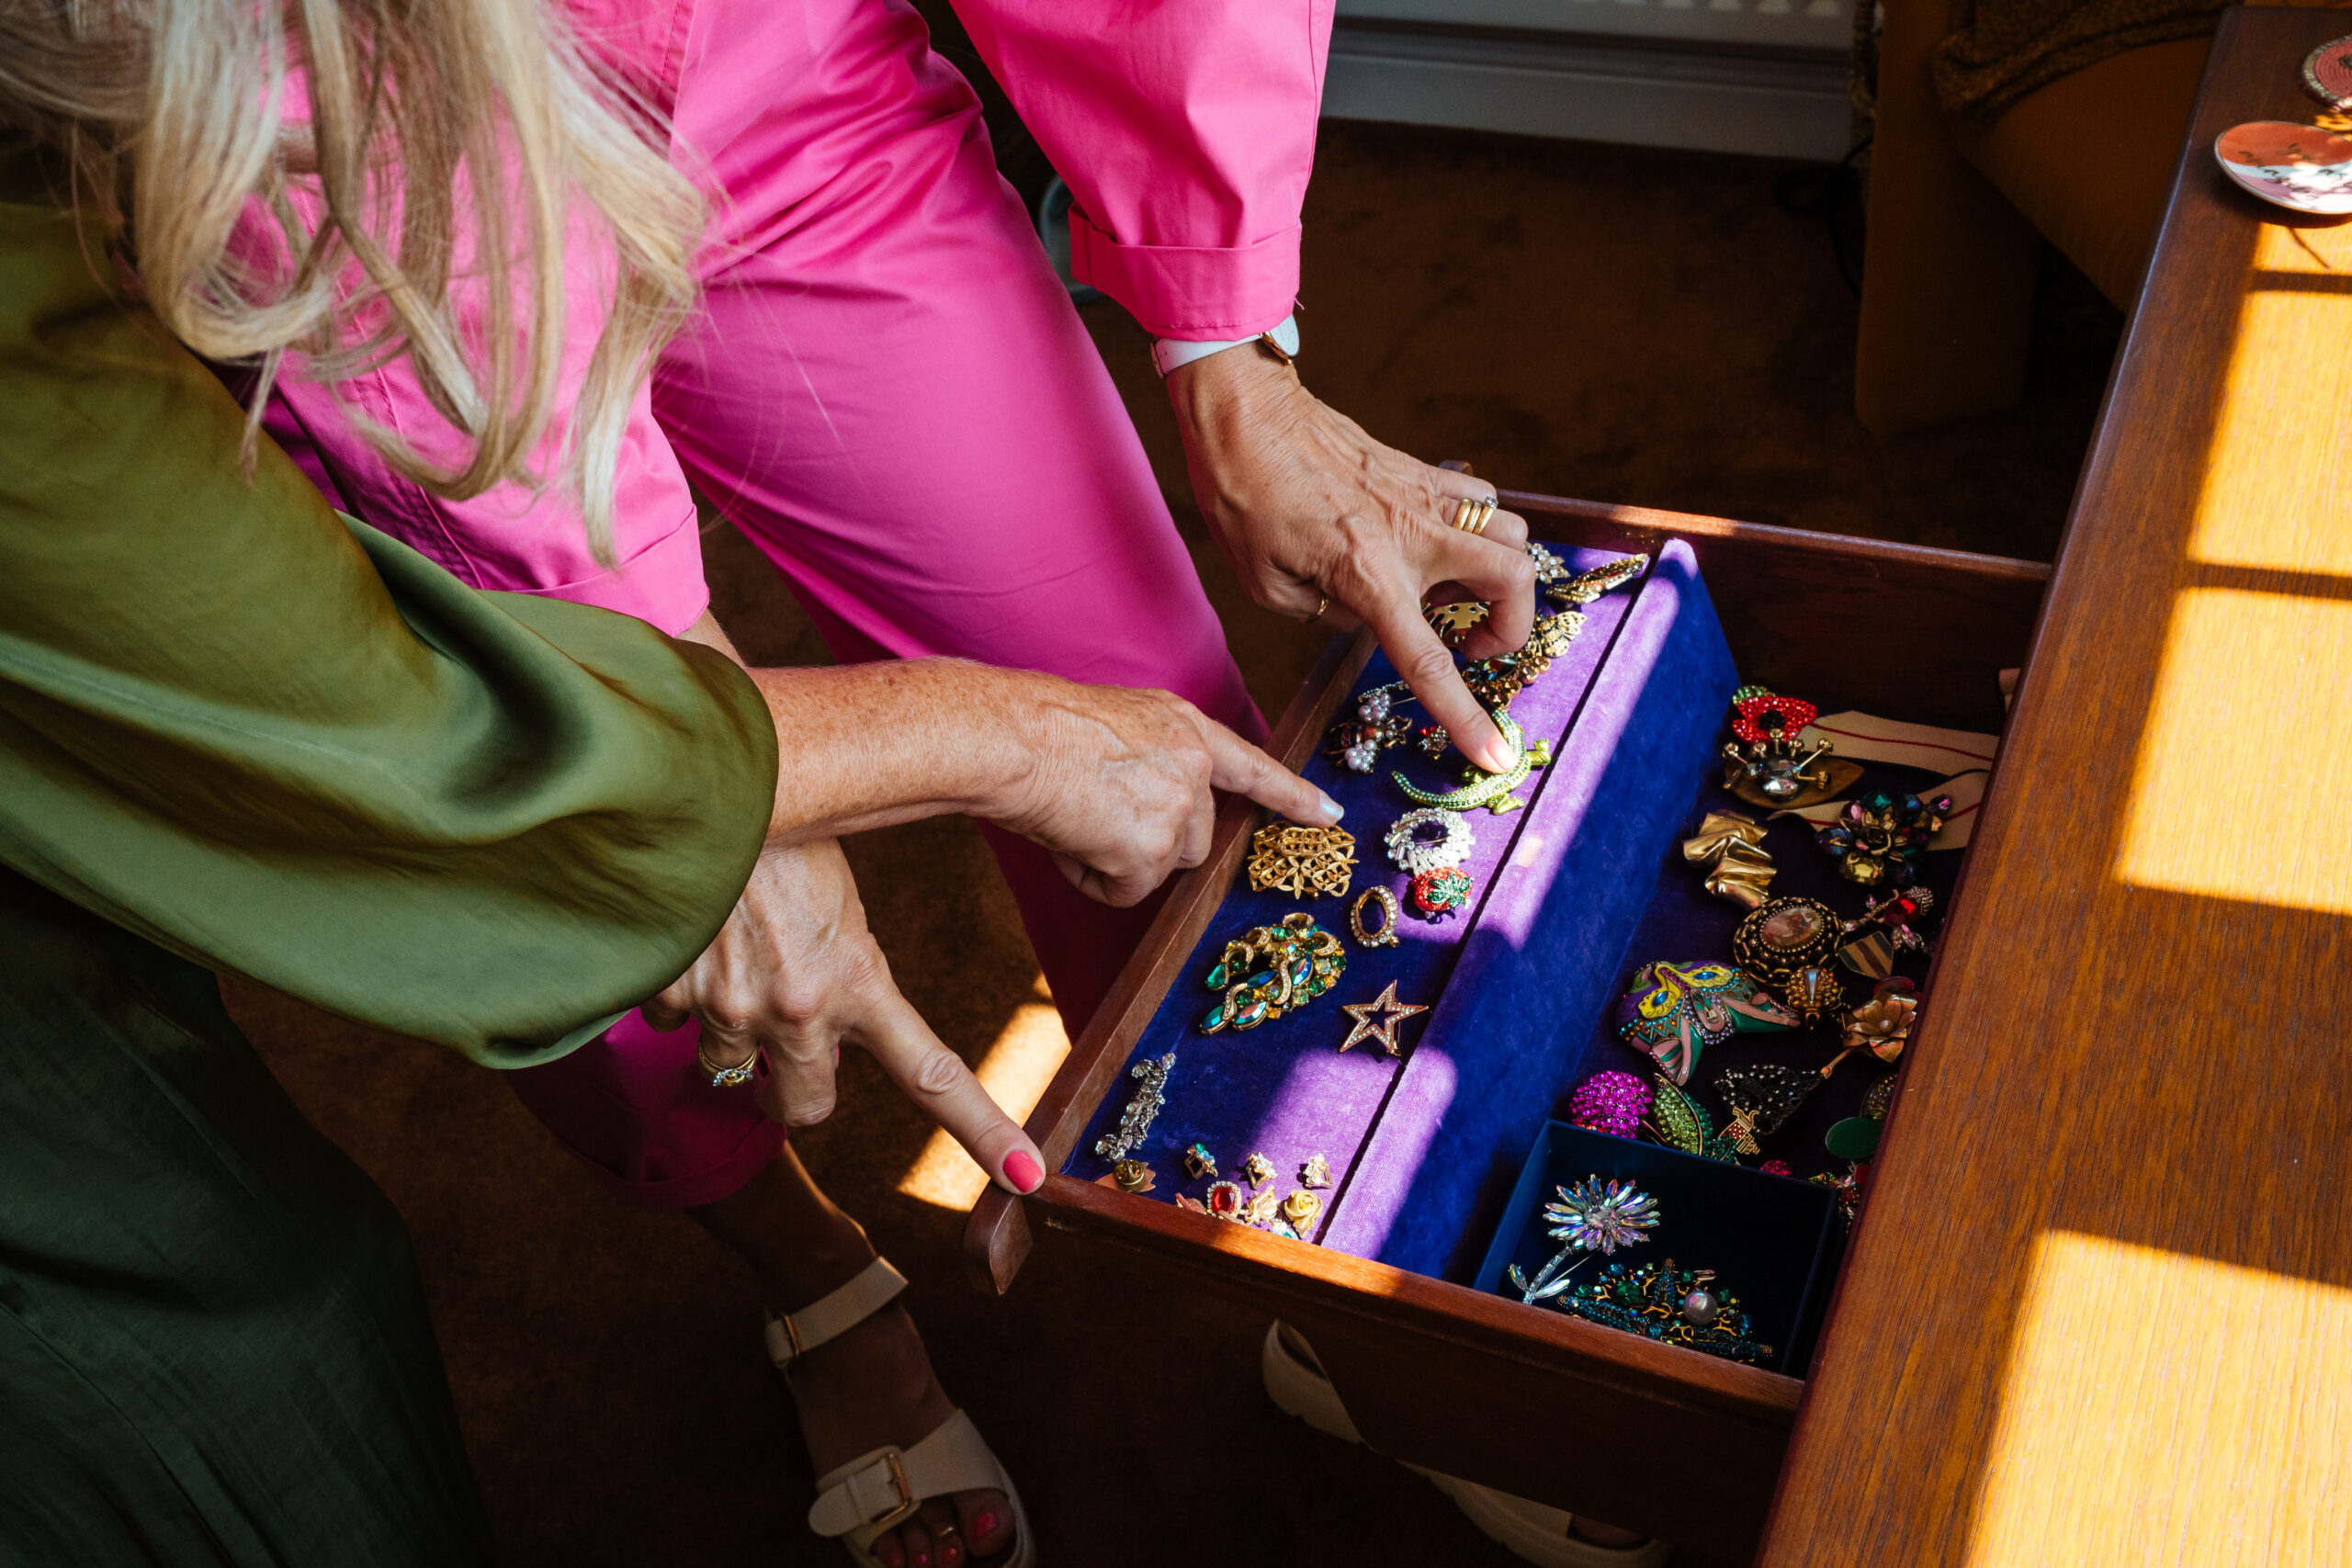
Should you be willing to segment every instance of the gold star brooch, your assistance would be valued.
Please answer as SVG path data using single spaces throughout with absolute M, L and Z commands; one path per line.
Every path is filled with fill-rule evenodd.
M 1412 1016 L 1430 1010 L 1425 1006 L 1396 1001 L 1396 983 L 1392 980 L 1374 1000 L 1361 1004 L 1342 1004 L 1342 1010 L 1355 1021 L 1351 1032 L 1339 1048 L 1342 1054 L 1357 1043 L 1368 1040 L 1376 1041 L 1392 1058 L 1401 1055 L 1396 1032 L 1398 1024 Z

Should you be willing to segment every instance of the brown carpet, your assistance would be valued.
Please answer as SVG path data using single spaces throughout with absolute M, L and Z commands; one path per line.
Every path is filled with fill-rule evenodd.
M 1834 266 L 1825 229 L 1775 208 L 1777 165 L 1755 160 L 1329 125 L 1308 206 L 1304 371 L 1320 393 L 1385 438 L 1430 457 L 1464 457 L 1502 484 L 2046 558 L 2055 545 L 2117 330 L 2077 278 L 2052 277 L 2029 404 L 2013 414 L 1886 446 L 1869 439 L 1849 412 L 1854 302 Z M 299 1101 L 383 1183 L 412 1225 L 481 1481 L 513 1564 L 837 1563 L 802 1527 L 811 1477 L 780 1387 L 763 1363 L 755 1303 L 741 1269 L 689 1224 L 607 1201 L 487 1072 L 234 984 L 231 1000 Z M 1255 1379 L 1258 1314 L 1204 1295 L 1140 1292 L 1047 1234 L 1009 1299 L 982 1300 L 957 1275 L 959 1214 L 899 1191 L 929 1129 L 854 1053 L 838 1117 L 801 1140 L 808 1163 L 915 1280 L 910 1299 L 951 1393 L 970 1408 L 1023 1487 L 1049 1564 L 1510 1563 L 1436 1492 L 1383 1461 L 1314 1435 L 1272 1410 Z M 949 1043 L 977 1061 L 1035 999 L 1035 971 L 1008 897 L 972 828 L 950 819 L 867 835 L 849 847 L 871 916 L 905 990 Z M 1318 639 L 1248 606 L 1200 533 L 1141 334 L 1114 306 L 1092 306 L 1088 319 L 1136 413 L 1261 705 L 1275 710 L 1299 682 Z M 811 631 L 752 550 L 723 528 L 707 539 L 721 617 L 750 657 L 773 663 L 821 657 Z

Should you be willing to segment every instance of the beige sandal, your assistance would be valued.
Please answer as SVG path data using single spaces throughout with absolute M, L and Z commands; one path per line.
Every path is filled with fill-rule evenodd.
M 1673 1551 L 1668 1542 L 1654 1540 L 1627 1547 L 1604 1547 L 1571 1535 L 1575 1517 L 1566 1511 L 1407 1463 L 1448 1495 L 1480 1530 L 1519 1557 L 1546 1568 L 1661 1568 Z M 1351 1444 L 1363 1441 L 1332 1384 L 1318 1367 L 1300 1359 L 1283 1339 L 1283 1325 L 1271 1325 L 1261 1346 L 1261 1376 L 1274 1404 L 1313 1427 Z
M 967 1414 L 959 1409 L 910 1449 L 886 1444 L 829 1472 L 817 1481 L 818 1496 L 809 1513 L 809 1527 L 820 1536 L 841 1539 L 857 1568 L 883 1568 L 869 1550 L 873 1541 L 914 1516 L 922 1502 L 968 1490 L 997 1490 L 1006 1496 L 1013 1522 L 1013 1539 L 1001 1568 L 1035 1568 L 1035 1557 L 1025 1513 L 1018 1492 Z M 789 1383 L 793 1362 L 888 1306 L 906 1288 L 907 1280 L 879 1256 L 855 1278 L 798 1313 L 769 1316 L 764 1334 L 771 1359 Z

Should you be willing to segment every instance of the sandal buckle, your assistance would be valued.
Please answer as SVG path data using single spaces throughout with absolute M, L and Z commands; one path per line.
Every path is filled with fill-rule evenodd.
M 877 1516 L 865 1518 L 864 1527 L 877 1529 L 887 1529 L 912 1517 L 919 1510 L 921 1500 L 911 1492 L 899 1454 L 894 1450 L 884 1456 L 891 1483 L 899 1500 Z

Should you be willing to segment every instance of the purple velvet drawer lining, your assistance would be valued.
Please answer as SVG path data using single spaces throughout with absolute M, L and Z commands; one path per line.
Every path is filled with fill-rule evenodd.
M 1177 1053 L 1163 1111 L 1136 1156 L 1154 1167 L 1154 1198 L 1201 1197 L 1209 1180 L 1186 1177 L 1181 1154 L 1193 1142 L 1204 1143 L 1219 1161 L 1220 1175 L 1236 1178 L 1247 1155 L 1263 1152 L 1276 1168 L 1275 1185 L 1288 1192 L 1310 1154 L 1325 1155 L 1340 1191 L 1434 1012 L 1408 1020 L 1398 1032 L 1409 1053 L 1401 1064 L 1363 1044 L 1342 1055 L 1335 1048 L 1351 1027 L 1340 1003 L 1370 1000 L 1395 979 L 1400 1001 L 1436 1003 L 1505 863 L 1517 853 L 1523 824 L 1539 814 L 1555 768 L 1537 769 L 1518 792 L 1530 807 L 1498 816 L 1481 809 L 1469 814 L 1476 845 L 1464 865 L 1477 887 L 1471 908 L 1432 920 L 1411 910 L 1408 877 L 1389 863 L 1383 841 L 1390 823 L 1412 806 L 1389 777 L 1399 770 L 1428 790 L 1453 788 L 1458 753 L 1434 763 L 1408 748 L 1383 752 L 1374 775 L 1356 774 L 1319 753 L 1305 773 L 1341 802 L 1357 841 L 1358 866 L 1348 900 L 1300 900 L 1236 884 L 1137 1043 L 1129 1063 Z M 1196 1021 L 1216 999 L 1201 983 L 1227 940 L 1302 907 L 1343 938 L 1349 964 L 1338 987 L 1302 1010 L 1248 1032 L 1203 1036 Z M 1512 705 L 1526 736 L 1561 742 L 1637 600 L 1631 587 L 1597 600 L 1577 641 Z M 1391 888 L 1406 909 L 1396 948 L 1364 950 L 1347 935 L 1347 912 L 1356 895 L 1374 883 Z M 1109 1162 L 1092 1152 L 1096 1140 L 1114 1128 L 1136 1085 L 1123 1074 L 1063 1168 L 1090 1180 L 1107 1173 Z M 1394 681 L 1393 666 L 1377 655 L 1355 687 L 1357 693 Z M 1565 552 L 1570 569 L 1580 571 L 1615 558 L 1607 552 Z

